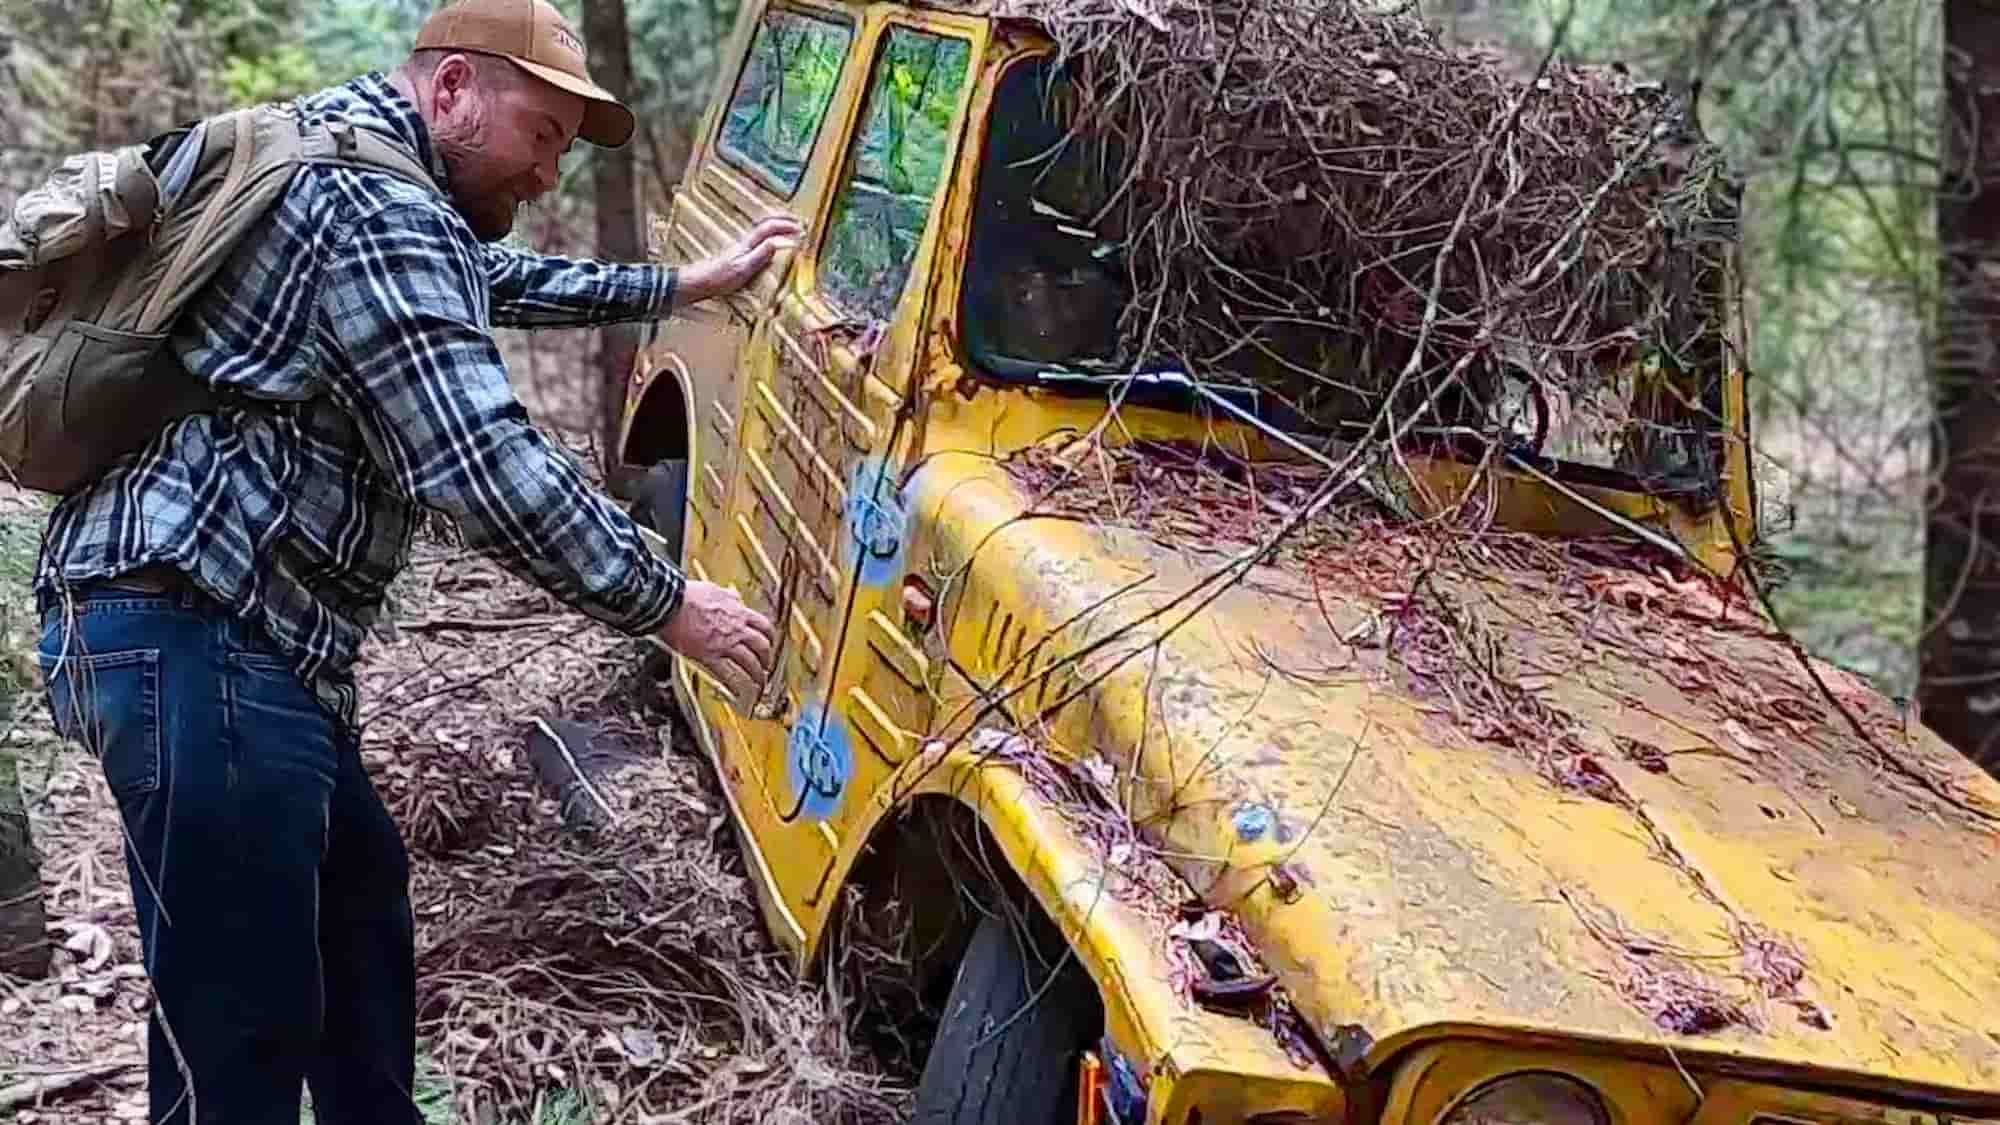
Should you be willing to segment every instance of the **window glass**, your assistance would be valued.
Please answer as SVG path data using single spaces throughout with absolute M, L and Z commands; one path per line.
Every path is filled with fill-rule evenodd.
M 903 290 L 934 199 L 941 185 L 957 105 L 966 79 L 971 44 L 965 40 L 897 26 L 885 38 L 872 77 L 861 128 L 850 150 L 847 181 L 835 201 L 819 269 L 820 288 L 844 311 L 879 320 L 888 320 Z
M 764 14 L 721 128 L 719 149 L 730 162 L 760 175 L 775 189 L 787 196 L 795 193 L 834 92 L 854 32 L 850 24 L 773 6 Z

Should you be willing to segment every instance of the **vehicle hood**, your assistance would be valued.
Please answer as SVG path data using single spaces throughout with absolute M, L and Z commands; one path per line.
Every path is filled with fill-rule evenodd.
M 985 618 L 987 632 L 953 650 L 962 667 L 1020 691 L 1008 697 L 1017 721 L 1046 723 L 1068 752 L 1102 757 L 1150 840 L 1210 906 L 1230 910 L 1320 1038 L 1366 1068 L 1419 1039 L 1454 1033 L 1556 1036 L 1781 1071 L 1807 1067 L 1817 1080 L 1982 1103 L 2000 1091 L 2000 787 L 1853 675 L 1803 657 L 1745 606 L 1699 578 L 1674 581 L 1613 544 L 1426 534 L 1386 522 L 1366 506 L 1334 508 L 1232 582 L 1215 577 L 1310 498 L 1311 481 L 1266 476 L 1249 495 L 1128 453 L 1109 463 L 937 456 L 914 473 L 904 497 L 933 541 L 932 563 L 964 578 L 941 608 L 945 620 Z M 986 654 L 995 623 L 1011 616 L 1026 630 L 1009 653 Z

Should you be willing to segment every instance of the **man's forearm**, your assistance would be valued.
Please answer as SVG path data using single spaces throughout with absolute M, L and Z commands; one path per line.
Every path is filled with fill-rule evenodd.
M 485 262 L 491 294 L 493 324 L 502 327 L 582 327 L 660 318 L 669 314 L 677 303 L 682 272 L 674 267 L 643 263 L 625 264 L 529 253 L 500 246 L 485 247 Z

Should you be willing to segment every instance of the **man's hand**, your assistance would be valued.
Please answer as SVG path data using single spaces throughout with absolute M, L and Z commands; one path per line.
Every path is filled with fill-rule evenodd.
M 735 246 L 717 256 L 682 268 L 678 280 L 676 304 L 684 305 L 737 292 L 757 277 L 779 252 L 796 247 L 804 228 L 789 215 L 773 215 L 759 220 Z
M 717 585 L 689 578 L 680 605 L 660 632 L 661 639 L 671 649 L 698 664 L 733 694 L 740 708 L 749 709 L 768 677 L 775 635 L 770 620 L 747 605 L 736 592 Z

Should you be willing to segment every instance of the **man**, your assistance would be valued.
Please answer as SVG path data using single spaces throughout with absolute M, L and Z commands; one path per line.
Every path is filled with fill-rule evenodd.
M 308 166 L 177 326 L 172 347 L 189 372 L 231 395 L 220 408 L 179 421 L 51 514 L 37 579 L 50 706 L 62 731 L 97 753 L 128 833 L 127 859 L 156 1009 L 149 1036 L 151 1119 L 205 1125 L 296 1125 L 303 1080 L 324 1125 L 413 1123 L 414 977 L 407 852 L 359 761 L 353 661 L 426 509 L 453 517 L 467 539 L 585 613 L 633 635 L 653 633 L 748 699 L 768 673 L 773 627 L 729 590 L 687 579 L 648 553 L 635 526 L 532 427 L 511 392 L 490 326 L 596 325 L 654 316 L 746 285 L 799 234 L 791 219 L 766 219 L 727 255 L 682 269 L 571 261 L 499 248 L 519 206 L 549 192 L 572 140 L 617 147 L 633 132 L 632 114 L 589 80 L 579 40 L 545 0 L 467 0 L 432 17 L 406 64 L 303 99 L 307 121 L 342 119 L 398 142 L 433 172 L 443 194 L 383 173 L 340 166 Z

